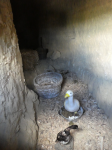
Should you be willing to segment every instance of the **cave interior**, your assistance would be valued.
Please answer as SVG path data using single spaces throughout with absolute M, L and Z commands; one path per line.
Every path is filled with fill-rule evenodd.
M 69 1 L 61 0 L 21 0 L 10 0 L 12 8 L 13 15 L 13 19 L 17 34 L 18 38 L 19 47 L 22 55 L 23 61 L 23 69 L 26 82 L 27 88 L 34 90 L 36 93 L 33 81 L 34 77 L 40 74 L 50 70 L 59 72 L 65 76 L 66 76 L 67 81 L 65 81 L 65 85 L 67 85 L 62 88 L 62 92 L 59 97 L 56 98 L 54 103 L 50 99 L 46 102 L 40 98 L 40 112 L 38 112 L 40 120 L 43 124 L 39 123 L 44 129 L 40 128 L 39 132 L 43 132 L 44 136 L 40 134 L 39 145 L 42 149 L 42 146 L 46 147 L 53 149 L 53 143 L 52 139 L 50 142 L 50 134 L 48 137 L 45 133 L 51 134 L 50 131 L 45 129 L 50 127 L 44 125 L 44 118 L 47 121 L 46 124 L 50 121 L 48 119 L 58 117 L 58 113 L 55 117 L 55 113 L 58 112 L 59 105 L 62 105 L 64 92 L 71 86 L 71 89 L 76 89 L 79 95 L 75 95 L 84 105 L 86 113 L 85 112 L 84 116 L 81 121 L 77 122 L 81 128 L 89 129 L 91 128 L 91 133 L 94 132 L 96 137 L 88 136 L 89 144 L 85 146 L 91 147 L 92 146 L 97 149 L 102 147 L 101 143 L 102 136 L 105 140 L 103 145 L 107 150 L 110 144 L 108 140 L 110 136 L 109 130 L 106 138 L 105 128 L 109 128 L 106 123 L 108 119 L 110 124 L 112 124 L 112 95 L 111 97 L 112 79 L 111 72 L 112 62 L 111 58 L 112 54 L 111 50 L 112 46 L 111 42 L 112 32 L 111 25 L 112 21 L 111 17 L 112 13 L 112 1 L 99 1 L 101 0 L 96 1 L 82 0 L 78 1 L 74 0 Z M 58 132 L 61 125 L 60 122 L 63 122 L 65 126 L 69 125 L 61 119 L 59 119 L 59 122 L 56 127 L 53 128 L 55 131 L 53 135 L 53 139 L 54 140 L 57 132 Z M 77 149 L 83 149 L 85 140 L 81 145 L 78 142 L 78 138 L 82 140 L 79 132 L 76 139 L 76 145 Z M 83 134 L 82 138 L 85 138 L 87 132 L 84 130 L 82 132 Z M 106 126 L 103 128 L 100 126 L 105 122 Z M 45 144 L 41 141 L 43 137 Z M 68 77 L 65 72 L 69 72 Z M 80 91 L 81 89 L 83 94 L 81 95 Z M 53 121 L 56 123 L 54 120 L 51 120 L 53 126 Z M 88 121 L 91 124 L 89 128 Z M 55 148 L 59 149 L 59 146 L 55 147 Z M 73 77 L 74 73 L 77 76 Z M 101 142 L 98 143 L 97 144 L 97 140 Z M 55 128 L 59 128 L 56 131 Z M 100 134 L 99 130 L 102 130 Z M 45 108 L 47 110 L 44 112 Z M 70 147 L 67 148 L 70 150 Z M 78 88 L 80 89 L 78 92 Z M 86 91 L 88 88 L 88 92 Z M 98 119 L 98 115 L 100 116 Z M 87 122 L 84 120 L 85 118 Z M 95 125 L 96 127 L 92 127 Z M 65 148 L 61 148 L 60 150 Z M 45 118 L 44 117 L 47 114 Z

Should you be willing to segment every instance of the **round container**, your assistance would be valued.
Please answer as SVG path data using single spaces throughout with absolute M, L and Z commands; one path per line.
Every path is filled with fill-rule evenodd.
M 78 110 L 77 114 L 69 112 L 70 116 L 66 117 L 63 115 L 63 111 L 66 111 L 67 112 L 64 107 L 65 106 L 61 107 L 61 108 L 58 113 L 60 114 L 58 115 L 60 115 L 65 119 L 70 122 L 73 121 L 74 121 L 78 119 L 83 115 L 84 111 L 82 107 L 80 106 L 79 110 Z
M 46 99 L 54 98 L 54 97 L 58 96 L 61 90 L 61 84 L 63 80 L 62 75 L 58 73 L 54 72 L 46 72 L 48 73 L 44 73 L 40 75 L 38 75 L 38 76 L 34 78 L 34 85 L 36 90 L 40 97 L 42 97 Z

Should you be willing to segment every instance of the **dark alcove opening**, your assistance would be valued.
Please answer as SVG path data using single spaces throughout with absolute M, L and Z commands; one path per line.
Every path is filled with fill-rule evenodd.
M 13 13 L 13 19 L 15 26 L 19 41 L 19 45 L 20 49 L 36 49 L 40 46 L 39 43 L 39 29 L 40 19 L 41 17 L 40 12 L 42 8 L 38 5 L 37 5 L 35 0 L 29 1 L 31 0 L 27 0 L 19 1 L 21 0 L 14 1 L 16 0 L 11 0 L 12 9 Z
M 46 49 L 49 47 L 45 47 L 50 44 L 49 42 L 51 37 L 53 40 L 55 36 L 58 32 L 58 30 L 62 32 L 63 32 L 63 30 L 67 25 L 67 11 L 69 11 L 68 7 L 65 2 L 64 7 L 61 7 L 61 5 L 57 5 L 62 3 L 58 2 L 55 6 L 55 3 L 53 1 L 45 0 L 25 0 L 21 1 L 17 0 L 18 1 L 12 0 L 10 0 L 11 2 L 12 7 L 13 15 L 14 22 L 18 37 L 20 50 L 23 49 L 35 49 L 44 47 Z M 51 35 L 49 31 L 52 31 L 52 35 Z M 66 32 L 64 31 L 65 36 L 66 36 Z M 46 36 L 50 36 L 50 38 L 49 38 Z M 57 42 L 58 42 L 58 36 L 57 38 Z M 60 43 L 56 43 L 59 44 L 61 44 Z M 50 2 L 50 6 L 49 4 Z

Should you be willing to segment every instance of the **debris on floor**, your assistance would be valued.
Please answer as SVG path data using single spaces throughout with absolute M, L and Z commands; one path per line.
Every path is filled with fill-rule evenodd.
M 99 108 L 96 101 L 91 95 L 88 91 L 88 87 L 78 79 L 74 73 L 72 73 L 66 72 L 68 73 L 63 73 L 64 81 L 62 86 L 62 90 L 59 96 L 55 98 L 49 99 L 44 99 L 40 97 L 40 104 L 38 112 L 38 116 L 37 121 L 39 126 L 38 143 L 38 150 L 101 150 L 103 146 L 103 150 L 112 150 L 112 131 L 110 128 L 108 120 L 102 109 Z M 74 95 L 75 98 L 78 99 L 85 112 L 80 119 L 77 120 L 77 122 L 69 122 L 57 113 L 63 105 L 65 100 L 64 97 L 65 94 L 68 89 L 73 91 Z M 71 124 L 77 124 L 79 128 L 74 134 L 73 139 L 68 145 L 59 145 L 61 144 L 55 142 L 58 133 L 62 130 L 68 127 Z

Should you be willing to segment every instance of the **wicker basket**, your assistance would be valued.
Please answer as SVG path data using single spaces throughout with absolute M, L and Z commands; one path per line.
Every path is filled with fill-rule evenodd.
M 38 75 L 38 76 L 34 78 L 34 85 L 36 90 L 40 97 L 42 97 L 46 99 L 54 98 L 54 97 L 58 96 L 61 90 L 61 84 L 63 80 L 62 75 L 58 73 L 54 72 L 46 72 L 48 73 L 44 73 L 40 75 Z

